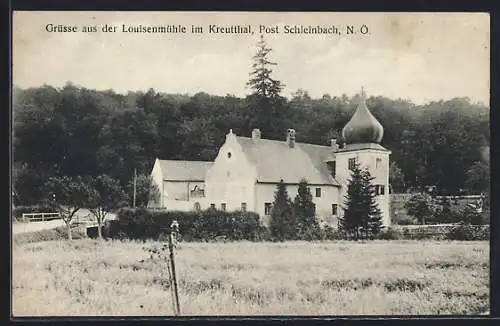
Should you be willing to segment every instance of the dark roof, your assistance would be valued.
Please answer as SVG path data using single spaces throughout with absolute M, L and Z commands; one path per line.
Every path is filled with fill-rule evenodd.
M 286 141 L 280 141 L 264 139 L 255 139 L 244 137 L 236 136 L 236 138 L 250 162 L 253 163 L 257 171 L 257 182 L 267 182 L 278 183 L 281 179 L 286 183 L 299 183 L 303 177 L 311 184 L 320 184 L 339 185 L 337 181 L 332 177 L 326 163 L 332 151 L 332 147 L 301 143 L 296 143 L 294 148 L 290 148 Z
M 213 162 L 199 161 L 166 160 L 158 160 L 159 162 L 163 177 L 163 180 L 170 181 L 204 181 L 206 172 L 214 164 Z
M 372 114 L 367 107 L 364 92 L 362 91 L 360 102 L 353 116 L 344 127 L 342 131 L 342 137 L 347 144 L 368 143 L 379 143 L 382 139 L 384 130 L 382 126 Z

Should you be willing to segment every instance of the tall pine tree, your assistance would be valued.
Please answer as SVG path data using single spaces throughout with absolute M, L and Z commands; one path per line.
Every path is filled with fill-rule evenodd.
M 348 237 L 358 239 L 360 235 L 360 227 L 362 224 L 362 218 L 366 213 L 366 206 L 364 202 L 363 190 L 364 186 L 362 171 L 358 162 L 356 162 L 351 171 L 351 178 L 347 189 L 347 193 L 345 197 L 345 204 L 346 208 L 344 212 L 344 216 L 340 219 L 340 229 L 345 232 Z
M 252 68 L 247 86 L 253 91 L 246 99 L 248 108 L 247 117 L 250 131 L 253 128 L 258 128 L 271 139 L 282 137 L 282 132 L 286 129 L 284 120 L 286 107 L 285 104 L 286 100 L 280 94 L 285 85 L 277 79 L 272 78 L 273 66 L 277 66 L 277 63 L 270 61 L 269 55 L 272 50 L 267 44 L 262 34 L 257 44 L 257 51 L 253 58 Z
M 348 186 L 345 204 L 346 208 L 343 217 L 340 221 L 341 229 L 347 233 L 347 235 L 357 240 L 361 237 L 367 238 L 371 238 L 380 232 L 383 226 L 381 218 L 382 218 L 381 212 L 376 201 L 376 197 L 375 188 L 372 183 L 373 178 L 367 169 L 361 169 L 360 165 L 357 161 L 352 170 L 351 179 Z
M 367 210 L 366 223 L 363 219 L 363 227 L 365 231 L 365 236 L 368 238 L 372 238 L 378 234 L 382 230 L 383 226 L 382 219 L 382 214 L 379 208 L 375 198 L 376 194 L 375 189 L 372 182 L 374 179 L 366 168 L 362 173 L 364 185 L 364 196 Z
M 319 230 L 319 225 L 316 218 L 315 213 L 315 206 L 312 195 L 308 186 L 308 181 L 304 179 L 299 182 L 298 188 L 298 193 L 294 200 L 293 208 L 296 219 L 298 235 L 300 239 L 310 240 L 316 235 Z
M 296 224 L 291 201 L 289 197 L 283 180 L 281 180 L 277 187 L 274 197 L 274 200 L 271 212 L 270 231 L 273 239 L 280 241 L 296 239 Z

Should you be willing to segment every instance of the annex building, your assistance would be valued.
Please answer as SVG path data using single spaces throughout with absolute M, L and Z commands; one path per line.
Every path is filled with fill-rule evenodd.
M 332 139 L 330 146 L 325 146 L 296 142 L 294 129 L 288 129 L 283 140 L 271 140 L 263 138 L 259 129 L 254 129 L 251 137 L 238 136 L 230 130 L 214 161 L 210 162 L 167 160 L 156 159 L 152 172 L 152 178 L 159 188 L 161 196 L 159 202 L 149 205 L 170 210 L 180 210 L 185 211 L 212 208 L 230 211 L 239 210 L 257 212 L 265 223 L 269 217 L 277 185 L 282 179 L 287 186 L 287 191 L 292 201 L 297 194 L 298 184 L 304 177 L 308 182 L 315 205 L 318 219 L 333 226 L 337 226 L 338 217 L 343 215 L 344 201 L 352 168 L 357 160 L 363 167 L 367 167 L 374 179 L 379 207 L 382 212 L 384 226 L 390 225 L 389 199 L 389 157 L 391 152 L 380 145 L 383 135 L 383 127 L 370 112 L 367 106 L 364 91 L 362 91 L 360 102 L 354 114 L 342 131 L 343 145 L 338 144 L 336 139 Z

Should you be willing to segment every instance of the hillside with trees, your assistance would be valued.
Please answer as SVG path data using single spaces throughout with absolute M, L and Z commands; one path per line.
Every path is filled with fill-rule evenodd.
M 230 128 L 238 135 L 250 137 L 252 128 L 260 128 L 263 138 L 284 140 L 287 128 L 295 128 L 297 141 L 329 146 L 331 137 L 341 140 L 341 130 L 350 118 L 358 103 L 357 94 L 351 97 L 345 94 L 325 94 L 320 98 L 312 98 L 305 89 L 298 89 L 289 98 L 282 95 L 283 83 L 271 77 L 273 62 L 267 58 L 271 50 L 261 39 L 251 65 L 248 85 L 252 92 L 243 99 L 232 95 L 220 96 L 204 93 L 190 94 L 171 94 L 166 90 L 130 91 L 125 95 L 109 90 L 97 90 L 80 87 L 69 82 L 61 89 L 48 85 L 25 89 L 15 87 L 13 91 L 13 191 L 15 205 L 33 205 L 44 199 L 43 186 L 51 176 L 80 177 L 106 175 L 119 181 L 123 188 L 127 188 L 136 168 L 140 175 L 148 175 L 156 158 L 213 161 Z M 367 106 L 384 127 L 382 145 L 391 150 L 391 186 L 399 192 L 435 184 L 440 193 L 456 193 L 463 189 L 473 192 L 486 191 L 489 183 L 489 158 L 484 157 L 490 142 L 489 107 L 473 103 L 466 97 L 417 105 L 408 100 L 372 96 L 367 99 Z

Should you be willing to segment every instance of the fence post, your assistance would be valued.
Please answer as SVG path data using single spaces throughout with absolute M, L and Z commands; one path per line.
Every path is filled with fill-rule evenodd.
M 174 254 L 174 243 L 175 239 L 176 227 L 178 225 L 176 221 L 174 221 L 171 226 L 171 232 L 169 238 L 169 245 L 170 259 L 171 269 L 172 273 L 173 287 L 175 301 L 175 305 L 176 311 L 175 309 L 174 313 L 176 316 L 180 315 L 180 309 L 178 293 L 178 289 L 176 275 L 175 263 Z

